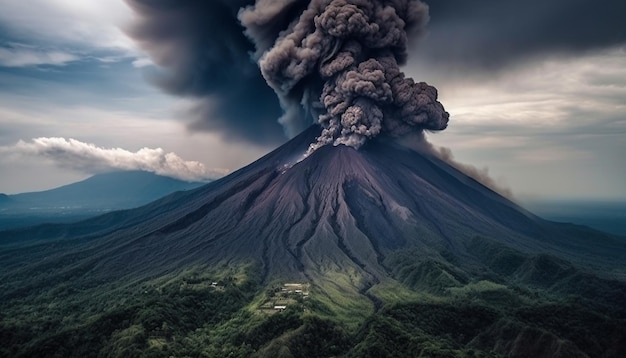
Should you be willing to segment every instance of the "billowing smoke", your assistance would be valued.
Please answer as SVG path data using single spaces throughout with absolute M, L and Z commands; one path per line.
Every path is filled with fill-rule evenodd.
M 127 0 L 139 15 L 139 20 L 130 32 L 166 72 L 157 82 L 169 92 L 200 99 L 196 113 L 200 113 L 194 127 L 221 131 L 225 134 L 258 142 L 265 142 L 276 134 L 276 118 L 290 137 L 314 121 L 322 125 L 323 131 L 310 150 L 326 144 L 360 146 L 368 139 L 381 134 L 400 136 L 413 132 L 446 129 L 449 116 L 437 99 L 437 91 L 434 87 L 406 78 L 399 68 L 406 61 L 408 38 L 421 33 L 428 20 L 428 7 L 418 0 L 259 0 L 229 0 Z M 272 88 L 279 97 L 267 95 Z M 275 109 L 282 107 L 282 115 Z
M 516 200 L 513 192 L 502 179 L 495 179 L 490 175 L 488 167 L 479 168 L 469 164 L 462 163 L 456 160 L 450 148 L 439 146 L 435 146 L 424 138 L 423 133 L 418 133 L 414 132 L 409 135 L 402 137 L 398 140 L 399 143 L 418 152 L 424 153 L 428 155 L 432 155 L 438 158 L 497 193 L 511 200 Z
M 73 139 L 40 137 L 34 139 L 30 142 L 20 141 L 13 146 L 0 147 L 0 154 L 4 157 L 30 157 L 43 158 L 52 162 L 60 167 L 91 174 L 115 171 L 141 170 L 187 181 L 204 181 L 217 178 L 227 174 L 227 170 L 209 170 L 201 163 L 194 161 L 185 161 L 174 153 L 168 153 L 161 149 L 142 148 L 136 152 L 133 152 L 119 148 L 103 148 Z
M 514 195 L 511 189 L 490 176 L 488 167 L 478 168 L 472 165 L 461 163 L 456 161 L 451 150 L 446 147 L 440 147 L 436 148 L 431 145 L 431 152 L 435 154 L 438 157 L 454 167 L 468 176 L 474 179 L 490 189 L 511 200 L 514 200 Z
M 369 0 L 312 0 L 301 14 L 281 33 L 272 46 L 261 55 L 259 63 L 263 76 L 278 95 L 286 113 L 281 119 L 281 123 L 290 123 L 293 108 L 301 104 L 317 119 L 324 129 L 310 151 L 327 144 L 352 146 L 358 148 L 368 139 L 384 133 L 399 137 L 413 131 L 446 129 L 449 116 L 437 99 L 437 91 L 434 87 L 406 78 L 399 68 L 406 60 L 409 34 L 419 34 L 428 21 L 428 7 L 421 2 L 414 0 L 375 1 Z M 284 7 L 292 5 L 291 1 L 273 2 L 258 0 L 256 4 L 240 12 L 240 18 L 249 36 L 257 42 L 257 55 L 266 49 L 268 42 L 264 25 L 273 23 L 272 16 L 285 13 Z
M 283 143 L 286 137 L 285 131 L 277 121 L 282 111 L 275 94 L 262 77 L 257 65 L 250 55 L 255 46 L 244 34 L 244 29 L 237 19 L 239 8 L 252 4 L 252 0 L 126 0 L 137 16 L 135 21 L 127 32 L 162 70 L 156 73 L 148 72 L 148 78 L 167 93 L 190 99 L 195 104 L 188 115 L 192 120 L 189 126 L 191 130 L 218 133 L 232 141 L 237 140 L 263 145 Z M 289 130 L 287 135 L 293 135 L 307 126 L 303 123 L 300 127 Z

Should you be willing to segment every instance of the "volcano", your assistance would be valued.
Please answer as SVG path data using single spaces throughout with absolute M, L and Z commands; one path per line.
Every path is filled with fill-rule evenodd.
M 390 288 L 433 295 L 447 295 L 480 282 L 545 290 L 549 295 L 574 294 L 607 307 L 625 297 L 623 278 L 626 273 L 626 240 L 584 227 L 543 220 L 496 193 L 429 152 L 419 152 L 382 139 L 373 140 L 358 150 L 345 146 L 324 146 L 298 162 L 320 131 L 319 127 L 313 126 L 278 149 L 233 174 L 194 190 L 176 193 L 140 208 L 112 213 L 74 224 L 40 226 L 28 229 L 0 233 L 0 262 L 4 299 L 15 300 L 26 294 L 71 282 L 85 289 L 123 282 L 139 283 L 182 272 L 191 267 L 252 267 L 259 287 L 268 287 L 277 282 L 307 282 L 329 306 L 337 305 L 349 311 L 352 302 L 346 303 L 341 297 L 353 299 L 372 312 L 384 310 Z M 516 339 L 533 339 L 538 333 L 510 327 L 497 328 L 495 322 L 489 337 L 498 343 L 477 335 L 473 344 L 493 347 L 503 340 L 508 346 L 499 346 L 501 353 L 515 353 L 517 348 L 509 344 Z M 589 354 L 556 335 L 548 336 L 536 352 Z M 597 289 L 611 292 L 598 301 Z
M 391 142 L 375 141 L 358 150 L 345 146 L 325 146 L 300 162 L 295 162 L 314 140 L 320 128 L 314 126 L 283 146 L 248 166 L 220 180 L 193 191 L 178 193 L 138 209 L 114 213 L 72 225 L 57 225 L 3 234 L 3 242 L 20 242 L 59 237 L 78 240 L 99 253 L 93 275 L 110 277 L 156 270 L 171 270 L 189 263 L 254 262 L 260 265 L 264 282 L 278 277 L 295 280 L 320 280 L 326 271 L 358 271 L 363 279 L 357 286 L 367 286 L 391 276 L 384 260 L 398 250 L 414 249 L 417 259 L 454 256 L 462 267 L 471 267 L 476 261 L 468 251 L 468 245 L 477 238 L 527 253 L 546 253 L 594 266 L 617 266 L 626 263 L 625 243 L 610 236 L 581 227 L 545 221 L 504 198 L 435 156 L 410 150 Z

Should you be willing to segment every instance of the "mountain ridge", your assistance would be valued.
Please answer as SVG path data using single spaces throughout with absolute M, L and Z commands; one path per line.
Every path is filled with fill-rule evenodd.
M 371 143 L 358 151 L 347 146 L 323 147 L 285 170 L 297 156 L 293 153 L 303 153 L 316 132 L 314 128 L 255 162 L 224 178 L 169 200 L 168 210 L 148 220 L 125 220 L 140 223 L 129 231 L 122 228 L 115 229 L 102 237 L 109 247 L 120 245 L 124 247 L 135 246 L 144 253 L 146 242 L 151 247 L 169 247 L 163 261 L 193 261 L 215 263 L 224 260 L 252 260 L 262 263 L 264 277 L 284 276 L 295 279 L 306 279 L 305 270 L 321 271 L 340 268 L 346 263 L 345 271 L 355 270 L 368 277 L 365 281 L 378 281 L 388 273 L 381 264 L 389 253 L 401 247 L 422 247 L 425 255 L 440 256 L 438 251 L 448 251 L 462 259 L 468 257 L 462 241 L 483 235 L 523 252 L 544 252 L 597 266 L 600 257 L 620 262 L 624 246 L 619 240 L 592 230 L 580 232 L 573 226 L 549 222 L 533 215 L 437 158 L 382 142 Z M 153 203 L 145 207 L 125 212 L 126 217 L 141 216 L 162 204 Z M 598 241 L 592 245 L 587 244 L 586 234 L 595 235 Z M 137 268 L 149 263 L 142 259 L 132 260 Z M 196 247 L 191 253 L 181 249 L 185 245 Z M 465 260 L 466 265 L 471 266 L 471 260 Z
M 188 182 L 144 171 L 134 170 L 136 171 L 120 171 L 97 174 L 83 180 L 46 190 L 9 195 L 7 196 L 15 202 L 26 205 L 47 205 L 47 202 L 62 202 L 76 203 L 97 201 L 105 204 L 114 203 L 124 197 L 130 196 L 137 202 L 143 202 L 146 197 L 154 198 L 164 192 L 169 192 L 197 187 L 200 183 Z
M 7 195 L 4 201 L 0 196 L 0 230 L 24 226 L 29 226 L 49 222 L 70 222 L 95 216 L 106 212 L 131 208 L 141 206 L 176 191 L 189 190 L 204 184 L 197 182 L 187 182 L 143 171 L 119 171 L 94 175 L 84 180 L 44 191 Z

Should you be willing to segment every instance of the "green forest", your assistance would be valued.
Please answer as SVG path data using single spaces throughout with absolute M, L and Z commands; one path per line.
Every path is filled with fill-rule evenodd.
M 536 277 L 552 280 L 548 275 L 562 275 L 558 285 L 546 286 L 540 281 L 527 280 L 525 286 L 505 282 L 510 268 L 495 269 L 480 279 L 455 272 L 443 262 L 415 264 L 400 256 L 390 259 L 402 284 L 381 284 L 370 289 L 371 295 L 379 298 L 378 307 L 372 302 L 367 313 L 335 315 L 330 307 L 333 301 L 350 299 L 345 297 L 334 297 L 312 283 L 310 293 L 305 296 L 281 289 L 286 282 L 261 283 L 253 265 L 215 269 L 199 266 L 146 280 L 89 285 L 69 282 L 55 284 L 52 288 L 42 285 L 5 293 L 0 308 L 0 357 L 10 357 L 501 357 L 550 356 L 555 357 L 621 357 L 626 355 L 626 310 L 621 304 L 626 297 L 622 285 L 561 267 L 565 272 L 556 272 L 551 258 L 533 258 L 540 263 Z M 289 302 L 284 309 L 273 309 L 272 302 Z

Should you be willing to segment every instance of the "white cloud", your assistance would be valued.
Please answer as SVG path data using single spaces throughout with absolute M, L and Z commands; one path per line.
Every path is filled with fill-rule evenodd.
M 28 142 L 20 140 L 16 145 L 0 147 L 0 154 L 13 158 L 32 157 L 44 158 L 60 167 L 91 174 L 120 170 L 140 170 L 152 172 L 161 175 L 188 181 L 201 181 L 224 176 L 228 171 L 221 169 L 208 169 L 202 163 L 195 161 L 185 161 L 175 153 L 167 152 L 160 148 L 143 148 L 135 152 L 130 151 L 120 148 L 102 148 L 90 143 L 85 143 L 72 138 L 68 139 L 57 137 L 40 137 Z
M 84 49 L 95 49 L 125 54 L 130 57 L 136 57 L 139 51 L 133 41 L 125 35 L 122 29 L 132 18 L 132 12 L 123 0 L 30 0 L 26 1 L 8 0 L 0 0 L 0 24 L 12 38 L 23 42 L 44 43 L 49 46 L 68 46 Z
M 141 57 L 132 62 L 133 66 L 136 68 L 141 68 L 153 65 L 154 64 L 152 60 L 150 58 L 146 57 Z
M 177 102 L 160 93 L 148 93 L 137 96 L 130 96 L 122 92 L 119 96 L 106 97 L 106 102 L 93 106 L 91 97 L 82 97 L 78 90 L 70 90 L 54 87 L 52 91 L 54 95 L 44 93 L 25 97 L 14 94 L 3 94 L 0 98 L 0 146 L 14 145 L 18 140 L 39 137 L 54 137 L 75 138 L 104 147 L 120 147 L 135 151 L 143 147 L 155 148 L 160 146 L 169 152 L 174 152 L 184 158 L 201 162 L 211 167 L 225 168 L 235 170 L 255 160 L 273 148 L 257 146 L 231 141 L 213 133 L 190 133 L 173 109 Z M 0 173 L 4 170 L 3 166 L 4 158 L 0 157 Z M 4 184 L 4 177 L 0 175 L 0 193 Z M 73 99 L 66 102 L 62 99 Z
M 21 67 L 45 65 L 63 66 L 70 62 L 79 60 L 80 58 L 74 54 L 58 50 L 41 50 L 25 47 L 0 47 L 0 66 L 9 67 Z

